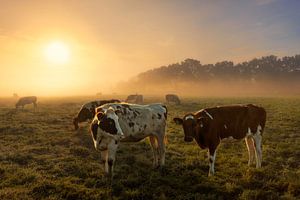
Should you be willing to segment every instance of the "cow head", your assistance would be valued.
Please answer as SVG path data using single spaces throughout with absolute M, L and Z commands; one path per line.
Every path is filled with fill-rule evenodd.
M 207 127 L 207 119 L 202 117 L 201 118 L 197 118 L 194 114 L 188 114 L 181 118 L 174 118 L 173 120 L 176 124 L 181 125 L 183 126 L 184 134 L 184 141 L 188 142 L 192 142 L 195 137 L 202 135 L 203 131 L 204 133 Z
M 111 107 L 109 109 L 101 111 L 98 110 L 91 125 L 91 131 L 94 143 L 96 149 L 102 149 L 110 143 L 110 142 L 115 141 L 116 141 L 122 138 L 119 136 L 124 134 L 120 126 L 118 119 L 119 119 L 118 115 L 120 111 L 116 110 Z

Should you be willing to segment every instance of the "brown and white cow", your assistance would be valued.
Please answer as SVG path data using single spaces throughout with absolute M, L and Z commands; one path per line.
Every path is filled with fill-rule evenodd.
M 105 167 L 105 171 L 107 175 L 112 175 L 113 167 L 115 160 L 115 155 L 120 142 L 137 142 L 149 136 L 153 152 L 154 161 L 153 159 L 154 167 L 163 166 L 165 162 L 165 131 L 167 115 L 167 108 L 161 104 L 139 105 L 135 104 L 119 103 L 109 103 L 111 104 L 106 104 L 97 108 L 95 117 L 91 125 L 91 133 L 95 148 L 101 152 L 101 160 Z
M 183 126 L 185 136 L 184 139 L 187 142 L 191 142 L 194 138 L 202 149 L 208 149 L 209 165 L 209 175 L 213 175 L 217 148 L 221 140 L 227 138 L 241 139 L 245 138 L 249 156 L 248 166 L 252 164 L 254 160 L 254 155 L 256 158 L 256 167 L 260 169 L 262 160 L 262 134 L 265 126 L 266 118 L 266 112 L 264 108 L 249 104 L 247 105 L 236 105 L 217 107 L 203 109 L 195 113 L 186 114 L 183 118 L 174 118 L 175 123 Z
M 35 109 L 37 106 L 37 97 L 35 96 L 27 96 L 25 97 L 21 97 L 16 104 L 15 106 L 18 110 L 18 107 L 22 107 L 22 110 L 26 104 L 33 104 Z
M 176 103 L 174 104 L 179 105 L 181 103 L 179 97 L 175 94 L 168 94 L 165 96 L 167 103 Z
M 114 103 L 119 102 L 121 101 L 114 99 L 110 99 L 112 100 L 103 100 L 93 101 L 86 103 L 83 105 L 82 106 L 76 117 L 73 118 L 73 122 L 75 130 L 77 130 L 79 127 L 78 123 L 84 122 L 88 120 L 92 120 L 94 118 L 95 114 L 95 109 L 98 107 L 107 103 Z

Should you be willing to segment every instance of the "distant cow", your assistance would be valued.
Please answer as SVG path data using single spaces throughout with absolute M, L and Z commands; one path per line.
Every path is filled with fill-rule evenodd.
M 167 117 L 167 108 L 161 104 L 139 105 L 135 104 L 119 103 L 113 103 L 111 104 L 106 104 L 97 108 L 95 117 L 91 125 L 91 133 L 95 148 L 101 152 L 101 160 L 105 167 L 105 171 L 107 175 L 112 175 L 114 162 L 115 162 L 115 155 L 121 139 L 121 142 L 137 142 L 149 136 L 154 158 L 153 163 L 154 167 L 163 166 L 165 162 L 165 144 L 164 142 L 166 121 Z M 129 153 L 133 154 L 136 152 L 131 152 Z
M 129 95 L 125 101 L 128 103 L 141 104 L 143 103 L 143 95 Z
M 194 138 L 202 149 L 208 149 L 209 161 L 209 175 L 214 175 L 214 167 L 216 155 L 216 150 L 221 140 L 226 138 L 243 139 L 244 137 L 248 149 L 249 157 L 248 165 L 250 166 L 254 160 L 254 156 L 256 156 L 256 167 L 260 169 L 262 160 L 262 134 L 265 126 L 266 118 L 266 113 L 264 108 L 250 104 L 248 105 L 237 105 L 218 107 L 203 109 L 195 113 L 186 114 L 183 118 L 174 118 L 175 123 L 183 125 L 184 134 L 185 134 L 184 140 L 187 142 L 191 142 Z
M 168 94 L 165 96 L 167 103 L 174 103 L 178 105 L 181 103 L 179 97 L 177 95 L 173 94 Z
M 92 120 L 94 118 L 95 112 L 95 108 L 96 108 L 107 103 L 111 103 L 120 102 L 119 100 L 114 99 L 110 100 L 105 100 L 93 101 L 86 103 L 83 105 L 75 118 L 73 118 L 73 123 L 76 131 L 79 127 L 78 123 L 84 122 L 88 120 Z
M 33 104 L 35 109 L 37 106 L 37 97 L 35 96 L 28 96 L 26 97 L 21 97 L 16 104 L 15 106 L 18 110 L 18 107 L 22 107 L 22 110 L 26 104 Z

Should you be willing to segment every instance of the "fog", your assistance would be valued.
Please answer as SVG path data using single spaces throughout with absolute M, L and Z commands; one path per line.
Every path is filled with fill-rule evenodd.
M 120 83 L 115 91 L 119 94 L 135 94 L 156 95 L 163 96 L 167 94 L 176 94 L 180 96 L 191 97 L 230 97 L 239 96 L 243 97 L 252 96 L 260 96 L 264 97 L 271 96 L 300 96 L 300 86 L 299 82 L 288 82 L 290 83 L 275 82 L 272 80 L 266 80 L 262 82 L 256 82 L 236 81 L 232 82 L 226 81 L 219 81 L 197 82 L 181 82 L 169 84 L 160 84 L 146 82 L 144 83 Z
M 287 56 L 299 53 L 300 38 L 298 22 L 300 15 L 297 9 L 300 5 L 298 1 L 292 1 L 286 4 L 282 1 L 204 1 L 146 1 L 100 1 L 96 0 L 84 1 L 61 1 L 57 0 L 45 1 L 26 0 L 22 1 L 1 1 L 0 20 L 0 96 L 11 96 L 14 92 L 21 96 L 33 95 L 42 96 L 65 96 L 123 93 L 145 93 L 150 94 L 179 93 L 190 95 L 236 95 L 293 94 L 297 93 L 297 86 L 267 81 L 254 84 L 243 83 L 212 82 L 205 81 L 195 84 L 185 83 L 148 85 L 145 81 L 127 88 L 129 82 L 139 74 L 151 69 L 181 61 L 187 58 L 195 58 L 206 64 L 229 60 L 236 63 L 267 55 Z M 60 41 L 68 50 L 69 59 L 64 63 L 57 63 L 57 57 L 62 56 L 55 50 L 49 54 L 56 54 L 52 60 L 45 57 L 45 51 L 52 43 Z

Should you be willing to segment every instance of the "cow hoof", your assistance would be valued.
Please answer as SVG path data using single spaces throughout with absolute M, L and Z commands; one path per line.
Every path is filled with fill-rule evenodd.
M 208 176 L 209 177 L 213 177 L 215 175 L 213 173 L 209 173 Z

